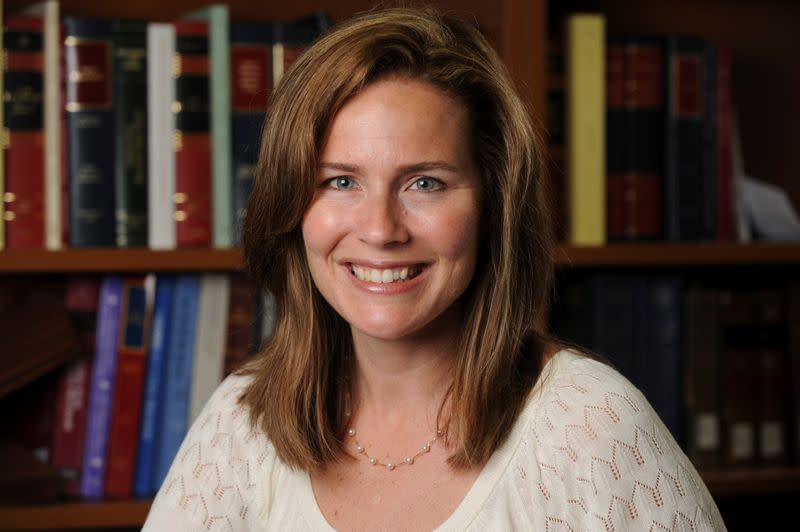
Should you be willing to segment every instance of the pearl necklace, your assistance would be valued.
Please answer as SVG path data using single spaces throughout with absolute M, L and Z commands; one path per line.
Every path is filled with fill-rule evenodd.
M 398 465 L 412 465 L 419 456 L 430 452 L 431 446 L 437 439 L 443 435 L 443 430 L 437 428 L 437 432 L 436 436 L 426 443 L 422 445 L 419 451 L 415 454 L 406 456 L 401 462 L 382 462 L 374 455 L 370 456 L 365 447 L 359 443 L 356 437 L 356 432 L 354 428 L 350 427 L 347 432 L 347 436 L 354 439 L 356 452 L 367 457 L 371 465 L 378 465 L 386 467 L 388 471 L 393 471 Z

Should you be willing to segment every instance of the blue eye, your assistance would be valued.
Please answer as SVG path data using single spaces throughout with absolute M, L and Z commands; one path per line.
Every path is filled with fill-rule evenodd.
M 416 179 L 412 185 L 412 188 L 415 190 L 427 192 L 437 190 L 444 185 L 437 179 L 429 177 L 421 177 Z
M 327 181 L 329 187 L 339 190 L 349 190 L 355 187 L 354 179 L 344 176 L 339 177 L 333 178 Z

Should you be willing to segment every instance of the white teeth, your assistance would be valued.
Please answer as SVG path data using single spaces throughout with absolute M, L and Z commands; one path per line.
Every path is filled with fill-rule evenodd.
M 407 280 L 412 269 L 407 267 L 392 269 L 373 269 L 352 265 L 351 270 L 354 276 L 363 281 L 386 284 L 398 281 Z

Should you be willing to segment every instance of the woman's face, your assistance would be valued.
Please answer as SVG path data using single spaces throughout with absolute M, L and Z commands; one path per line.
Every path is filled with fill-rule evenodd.
M 470 125 L 467 107 L 441 90 L 425 82 L 403 79 L 388 79 L 372 83 L 351 100 L 334 116 L 321 154 L 315 195 L 304 217 L 302 228 L 308 262 L 314 282 L 329 304 L 352 326 L 354 333 L 387 340 L 405 338 L 423 330 L 451 307 L 468 286 L 475 270 L 479 228 L 480 182 L 469 144 Z

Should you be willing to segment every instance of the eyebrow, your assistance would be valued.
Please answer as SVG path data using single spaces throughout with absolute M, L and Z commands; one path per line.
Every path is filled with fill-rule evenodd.
M 451 164 L 444 161 L 426 161 L 400 167 L 400 174 L 404 175 L 433 170 L 442 170 L 452 172 L 458 172 L 457 168 Z M 342 163 L 330 162 L 322 162 L 319 169 L 327 169 L 357 174 L 362 173 L 361 169 L 358 165 L 354 165 Z

